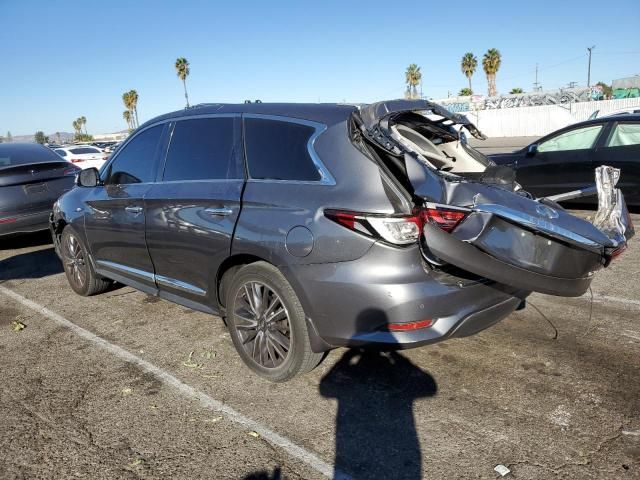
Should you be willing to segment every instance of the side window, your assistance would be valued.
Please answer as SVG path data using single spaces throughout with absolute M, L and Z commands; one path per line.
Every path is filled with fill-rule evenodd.
M 593 147 L 602 128 L 602 125 L 596 125 L 577 129 L 566 132 L 548 140 L 538 145 L 537 152 L 552 152 L 572 150 L 578 150 L 589 149 Z
M 126 184 L 151 182 L 155 180 L 155 163 L 157 151 L 164 125 L 158 125 L 142 132 L 129 142 L 109 166 L 105 173 L 105 184 Z
M 266 119 L 245 118 L 245 147 L 250 177 L 254 179 L 265 179 L 311 181 L 317 181 L 321 179 L 321 175 L 312 160 L 307 147 L 308 140 L 314 133 L 314 128 L 296 123 Z
M 608 140 L 606 147 L 612 147 L 636 145 L 640 145 L 640 123 L 618 123 L 614 128 Z
M 177 121 L 172 135 L 165 166 L 163 181 L 188 180 L 235 179 L 244 178 L 234 150 L 234 118 L 226 117 L 207 118 Z
M 59 149 L 55 150 L 55 152 L 59 155 L 63 157 L 67 156 L 67 155 L 66 151 Z

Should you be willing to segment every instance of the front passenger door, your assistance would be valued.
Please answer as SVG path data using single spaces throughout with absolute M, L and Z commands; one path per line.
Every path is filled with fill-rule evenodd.
M 97 272 L 150 293 L 155 293 L 154 271 L 145 240 L 145 219 L 144 196 L 149 189 L 156 176 L 160 145 L 165 125 L 161 124 L 146 129 L 136 134 L 118 153 L 101 173 L 102 186 L 95 188 L 86 201 L 85 228 L 90 250 L 95 261 Z

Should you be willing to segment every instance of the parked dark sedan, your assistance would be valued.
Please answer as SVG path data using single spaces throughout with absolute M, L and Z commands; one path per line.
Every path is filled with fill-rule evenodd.
M 225 316 L 232 340 L 244 363 L 269 380 L 283 381 L 316 367 L 327 350 L 339 346 L 375 345 L 386 348 L 409 348 L 476 333 L 493 325 L 519 307 L 532 290 L 566 297 L 583 295 L 597 272 L 623 250 L 634 232 L 621 196 L 610 179 L 615 169 L 598 169 L 602 190 L 611 205 L 593 224 L 569 214 L 553 202 L 537 201 L 518 188 L 510 169 L 496 166 L 466 144 L 456 129 L 463 128 L 476 137 L 482 134 L 466 119 L 430 102 L 398 100 L 358 106 L 334 104 L 285 104 L 201 105 L 157 117 L 136 130 L 101 170 L 85 169 L 78 176 L 78 187 L 62 196 L 54 206 L 50 227 L 71 288 L 85 297 L 105 291 L 113 280 L 188 307 Z
M 512 166 L 516 171 L 516 180 L 529 192 L 539 197 L 549 196 L 577 189 L 593 184 L 593 173 L 595 166 L 608 165 L 622 170 L 618 186 L 622 191 L 628 204 L 640 207 L 640 115 L 634 114 L 621 116 L 603 117 L 571 125 L 550 134 L 520 150 L 512 153 L 490 155 L 491 160 L 498 164 Z M 581 203 L 597 203 L 597 196 L 588 196 L 572 200 Z
M 0 236 L 18 233 L 31 232 L 48 229 L 49 217 L 53 204 L 60 195 L 73 188 L 75 175 L 81 169 L 62 159 L 47 147 L 38 144 L 18 143 L 0 144 Z

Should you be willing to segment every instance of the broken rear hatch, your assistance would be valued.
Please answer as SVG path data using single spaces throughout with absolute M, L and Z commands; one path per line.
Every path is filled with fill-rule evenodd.
M 580 296 L 587 290 L 598 269 L 608 266 L 611 260 L 625 249 L 627 242 L 635 233 L 621 192 L 615 186 L 621 171 L 608 167 L 599 167 L 594 173 L 599 200 L 599 207 L 593 223 L 570 214 L 551 199 L 535 199 L 519 186 L 511 169 L 496 165 L 481 154 L 469 147 L 462 132 L 466 131 L 478 138 L 485 137 L 464 115 L 452 114 L 442 107 L 427 101 L 397 100 L 362 106 L 355 120 L 364 137 L 373 148 L 375 158 L 383 162 L 411 195 L 422 220 L 423 232 L 421 243 L 424 258 L 435 268 L 448 264 L 494 281 L 520 289 L 562 296 Z

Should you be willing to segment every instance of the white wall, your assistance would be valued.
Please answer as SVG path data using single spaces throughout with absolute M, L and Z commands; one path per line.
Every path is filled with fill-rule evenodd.
M 612 111 L 630 107 L 640 107 L 640 98 L 627 98 L 629 99 L 608 100 L 576 103 L 561 105 L 552 105 L 484 110 L 464 113 L 488 137 L 541 136 L 573 123 L 585 120 L 596 110 L 600 110 L 599 116 Z

